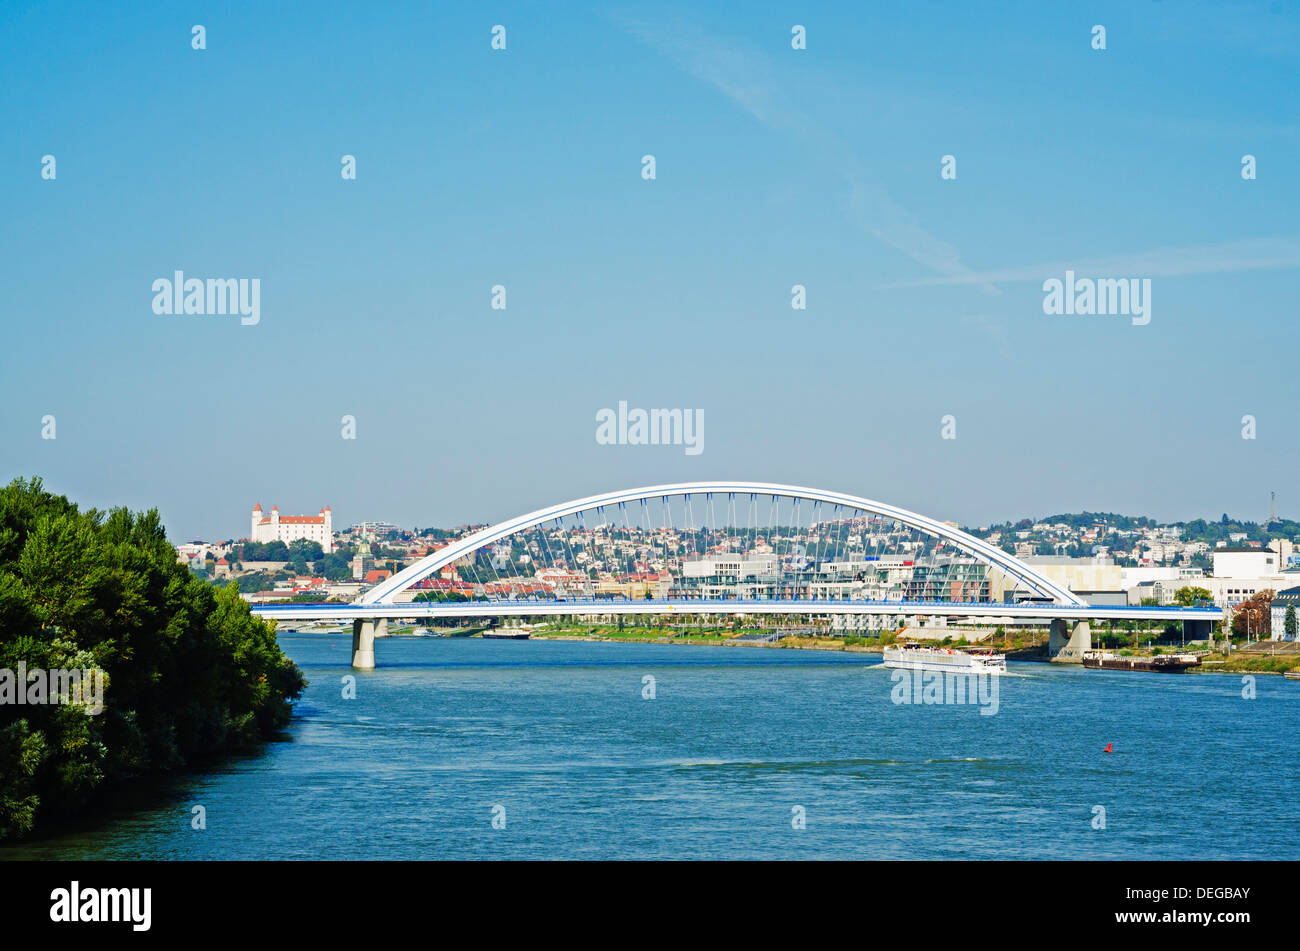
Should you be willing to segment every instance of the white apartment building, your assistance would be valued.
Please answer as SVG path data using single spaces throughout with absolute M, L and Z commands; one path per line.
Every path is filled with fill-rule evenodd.
M 1208 584 L 1202 569 L 1185 566 L 1133 566 L 1121 568 L 1122 579 L 1120 586 L 1127 594 L 1128 604 L 1139 605 L 1143 599 L 1153 598 L 1163 605 L 1173 604 L 1177 590 L 1183 587 L 1201 587 L 1214 592 L 1213 586 Z
M 775 556 L 762 554 L 720 554 L 682 562 L 682 574 L 684 578 L 732 577 L 738 580 L 755 577 L 768 577 L 777 573 L 777 560 Z
M 1300 586 L 1279 591 L 1271 604 L 1271 640 L 1295 640 L 1286 633 L 1285 626 L 1285 614 L 1288 606 L 1294 607 L 1300 613 Z
M 1064 586 L 1073 591 L 1112 591 L 1122 588 L 1123 569 L 1115 565 L 1113 559 L 1106 557 L 1077 558 L 1068 556 L 1045 556 L 1031 555 L 1022 560 L 1053 582 Z
M 1128 593 L 1130 604 L 1138 604 L 1142 598 L 1154 598 L 1163 604 L 1172 604 L 1177 590 L 1185 586 L 1204 588 L 1209 591 L 1214 605 L 1221 607 L 1236 606 L 1264 590 L 1279 591 L 1296 585 L 1300 580 L 1300 572 L 1282 572 L 1277 569 L 1277 553 L 1272 553 L 1272 569 L 1266 572 L 1259 569 L 1269 567 L 1267 550 L 1254 549 L 1239 554 L 1257 556 L 1222 562 L 1215 555 L 1215 576 L 1200 576 L 1198 569 L 1184 568 L 1163 569 L 1143 568 L 1125 568 L 1123 587 Z
M 1220 578 L 1260 578 L 1276 575 L 1283 567 L 1278 551 L 1272 548 L 1225 547 L 1214 550 L 1213 555 L 1213 576 Z
M 319 543 L 326 554 L 332 553 L 334 547 L 332 537 L 332 514 L 329 506 L 322 508 L 317 516 L 280 516 L 277 506 L 273 506 L 270 515 L 265 515 L 260 504 L 256 504 L 251 516 L 250 541 L 261 543 L 282 541 L 287 545 L 298 539 L 305 539 Z
M 1175 588 L 1186 585 L 1195 586 L 1204 586 L 1201 582 L 1205 574 L 1202 569 L 1186 566 L 1127 566 L 1121 569 L 1121 587 L 1128 589 L 1145 582 L 1163 582 Z
M 1296 586 L 1300 581 L 1300 572 L 1289 573 L 1259 578 L 1207 578 L 1195 583 L 1211 591 L 1214 603 L 1219 607 L 1236 606 L 1264 590 L 1282 591 Z

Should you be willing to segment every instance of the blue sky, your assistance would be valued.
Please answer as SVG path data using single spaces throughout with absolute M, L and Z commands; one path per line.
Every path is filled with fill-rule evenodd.
M 158 506 L 175 541 L 241 535 L 252 504 L 425 526 L 491 520 L 596 491 L 695 478 L 792 482 L 863 495 L 968 524 L 1086 509 L 1176 518 L 1265 515 L 1273 489 L 1282 515 L 1300 516 L 1295 405 L 1300 278 L 1300 3 L 966 3 L 690 5 L 651 11 L 645 5 L 439 4 L 31 3 L 0 5 L 0 245 L 5 346 L 0 349 L 0 477 L 35 474 L 86 505 Z M 179 268 L 189 276 L 260 278 L 261 323 L 153 314 L 151 283 Z M 1087 276 L 1152 279 L 1151 319 L 1044 316 L 1042 281 L 1069 268 Z M 596 412 L 618 405 L 703 409 L 705 448 L 597 445 Z M 807 286 L 808 310 L 791 310 L 791 285 Z M 807 50 L 790 49 L 791 25 L 807 27 Z M 191 25 L 206 26 L 207 50 L 190 49 Z M 1242 181 L 1242 155 L 1256 155 L 1258 180 Z M 340 178 L 342 155 L 356 155 L 357 180 Z M 1090 48 L 1092 25 L 1106 26 L 1107 50 Z M 942 155 L 956 156 L 957 179 L 940 179 Z M 506 26 L 507 50 L 489 48 L 494 24 Z M 489 307 L 494 284 L 507 287 L 507 309 Z M 955 416 L 957 439 L 940 439 L 941 417 Z M 41 179 L 43 155 L 56 156 L 57 179 Z M 340 438 L 343 415 L 356 417 L 357 439 Z M 645 153 L 656 156 L 656 180 L 640 177 Z M 56 416 L 57 439 L 41 439 L 44 415 Z M 1257 439 L 1240 438 L 1245 414 L 1256 417 Z

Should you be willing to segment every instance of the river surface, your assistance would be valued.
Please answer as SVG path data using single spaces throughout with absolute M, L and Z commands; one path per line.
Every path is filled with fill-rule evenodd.
M 911 681 L 895 684 L 875 655 L 756 648 L 466 639 L 384 639 L 377 643 L 378 670 L 356 674 L 355 700 L 342 696 L 350 662 L 350 637 L 287 635 L 280 641 L 312 681 L 283 740 L 206 772 L 186 774 L 140 803 L 117 806 L 90 827 L 0 849 L 0 858 L 224 859 L 969 858 L 1300 858 L 1295 808 L 1300 782 L 1300 683 L 1260 675 L 1254 699 L 1244 699 L 1240 676 L 1125 673 L 1021 662 L 999 680 L 995 715 L 991 704 L 894 703 Z M 206 811 L 206 829 L 192 829 L 193 806 Z

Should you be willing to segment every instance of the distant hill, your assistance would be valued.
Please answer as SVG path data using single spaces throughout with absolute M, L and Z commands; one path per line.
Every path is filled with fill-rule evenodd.
M 967 529 L 975 535 L 984 536 L 996 531 L 1004 532 L 1029 530 L 1034 524 L 1066 524 L 1075 529 L 1086 529 L 1102 523 L 1110 530 L 1133 531 L 1162 527 L 1179 527 L 1180 538 L 1186 541 L 1203 541 L 1213 545 L 1235 534 L 1244 534 L 1247 540 L 1265 542 L 1274 538 L 1300 539 L 1300 522 L 1287 519 L 1280 519 L 1265 523 L 1233 519 L 1225 513 L 1217 520 L 1196 519 L 1184 522 L 1160 523 L 1150 517 L 1121 515 L 1117 513 L 1087 511 L 1080 513 L 1064 513 L 992 525 L 985 529 Z

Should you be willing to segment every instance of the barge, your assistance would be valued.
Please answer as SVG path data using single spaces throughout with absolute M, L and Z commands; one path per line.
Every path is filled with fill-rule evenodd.
M 1201 658 L 1195 654 L 1170 654 L 1146 656 L 1122 656 L 1108 652 L 1091 651 L 1083 653 L 1082 664 L 1085 668 L 1173 673 L 1180 673 L 1201 665 Z

